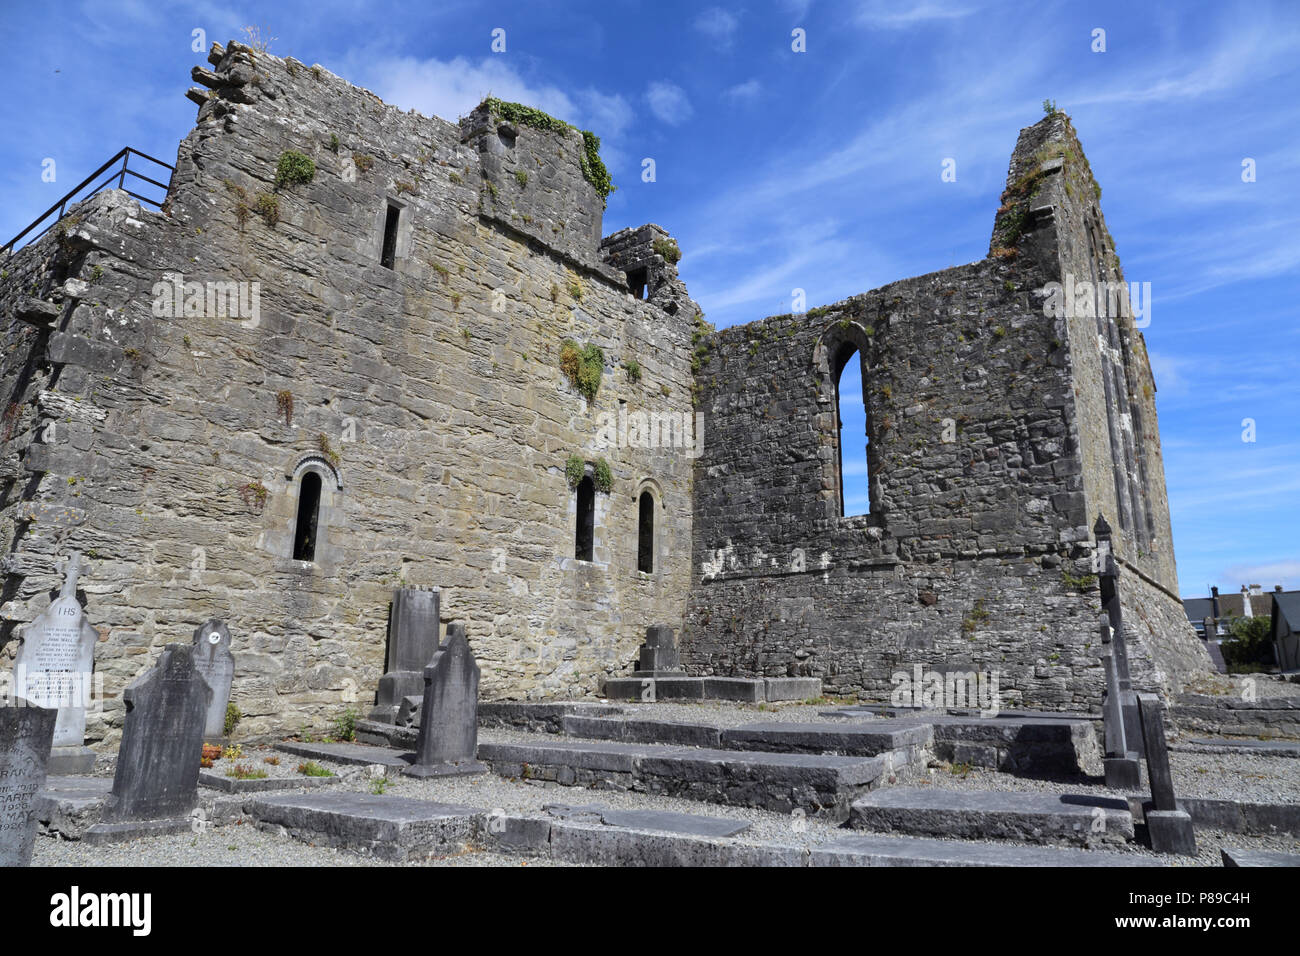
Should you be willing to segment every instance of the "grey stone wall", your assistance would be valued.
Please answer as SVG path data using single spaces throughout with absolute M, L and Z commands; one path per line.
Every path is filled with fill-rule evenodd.
M 195 70 L 198 125 L 181 144 L 165 214 L 141 210 L 121 193 L 104 193 L 74 209 L 58 230 L 13 257 L 0 284 L 7 418 L 0 525 L 6 536 L 3 653 L 13 654 L 17 625 L 36 617 L 57 581 L 56 559 L 74 547 L 88 556 L 83 585 L 90 619 L 105 635 L 96 656 L 113 700 L 88 734 L 112 746 L 122 719 L 115 696 L 170 641 L 181 641 L 209 616 L 228 620 L 238 661 L 232 698 L 247 715 L 241 733 L 263 735 L 327 726 L 348 704 L 364 711 L 383 668 L 386 614 L 391 589 L 400 583 L 443 588 L 443 621 L 465 620 L 488 699 L 569 696 L 595 692 L 605 676 L 631 667 L 648 624 L 680 626 L 688 584 L 693 467 L 679 449 L 600 444 L 600 416 L 631 408 L 690 415 L 692 309 L 674 313 L 630 295 L 625 274 L 605 263 L 598 248 L 602 202 L 578 170 L 575 137 L 520 128 L 510 157 L 495 152 L 489 121 L 478 113 L 462 126 L 396 109 L 325 71 L 232 46 L 214 49 L 212 70 Z M 154 316 L 155 285 L 170 275 L 189 281 L 260 283 L 260 314 Z M 613 489 L 596 495 L 594 562 L 574 561 L 575 496 L 564 475 L 569 455 L 610 463 Z M 293 533 L 302 474 L 315 471 L 324 481 L 316 560 L 292 560 Z M 605 372 L 594 402 L 577 393 L 559 369 L 564 338 L 603 348 Z M 655 572 L 637 571 L 637 494 L 649 486 L 656 500 Z M 274 188 L 277 161 L 289 149 L 311 156 L 317 169 L 311 183 Z M 401 207 L 394 269 L 379 264 L 388 205 Z M 35 327 L 30 297 L 55 314 L 53 328 Z M 278 223 L 257 213 L 261 197 L 275 197 Z M 642 371 L 635 383 L 621 366 L 634 358 Z
M 1135 678 L 1164 690 L 1209 665 L 1177 602 L 1164 487 L 1151 396 L 1133 399 L 1124 419 L 1143 418 L 1142 439 L 1104 411 L 1116 403 L 1103 378 L 1130 398 L 1151 375 L 1131 321 L 1111 324 L 1104 354 L 1080 320 L 1043 313 L 1043 289 L 1069 269 L 1096 275 L 1102 268 L 1081 250 L 1085 160 L 1067 120 L 1059 114 L 1021 132 L 987 260 L 897 283 L 802 315 L 769 318 L 712 335 L 698 381 L 709 440 L 697 464 L 693 570 L 696 578 L 683 639 L 683 657 L 693 671 L 819 675 L 829 691 L 888 697 L 891 673 L 921 664 L 935 670 L 998 671 L 1004 699 L 1034 707 L 1096 709 L 1100 696 L 1091 520 L 1100 511 L 1117 515 L 1117 486 L 1130 502 L 1122 551 L 1135 570 L 1122 579 L 1126 604 L 1137 619 Z M 870 515 L 841 518 L 835 381 L 849 352 L 859 350 L 869 434 Z M 1099 217 L 1088 185 L 1087 208 Z

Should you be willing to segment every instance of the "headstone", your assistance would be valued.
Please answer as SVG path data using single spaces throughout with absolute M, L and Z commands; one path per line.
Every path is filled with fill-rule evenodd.
M 164 649 L 155 667 L 131 683 L 123 693 L 127 710 L 112 792 L 106 804 L 104 818 L 109 821 L 165 820 L 187 816 L 196 804 L 204 724 L 212 692 L 196 667 L 193 645 L 171 644 Z
M 638 670 L 634 671 L 634 676 L 655 676 L 661 674 L 681 674 L 680 659 L 674 630 L 668 626 L 656 625 L 647 627 L 645 643 L 640 648 Z
M 1103 704 L 1103 723 L 1105 738 L 1105 755 L 1104 759 L 1105 781 L 1108 788 L 1123 790 L 1139 790 L 1141 786 L 1140 761 L 1137 752 L 1129 747 L 1124 720 L 1118 665 L 1114 653 L 1113 632 L 1108 620 L 1103 617 L 1100 627 L 1102 649 L 1101 656 L 1106 679 L 1105 694 Z
M 30 864 L 36 830 L 34 807 L 37 794 L 44 787 L 58 714 L 56 710 L 33 706 L 19 697 L 16 706 L 0 708 L 0 867 L 26 866 Z
M 234 670 L 234 658 L 231 652 L 231 636 L 224 622 L 218 619 L 211 619 L 194 631 L 194 659 L 195 667 L 212 690 L 212 696 L 205 720 L 204 741 L 213 742 L 224 739 L 226 714 L 230 699 Z
M 41 615 L 24 629 L 15 662 L 15 693 L 35 706 L 56 709 L 58 714 L 48 772 L 52 774 L 71 774 L 88 773 L 94 768 L 95 754 L 84 745 L 87 708 L 92 687 L 93 653 L 99 633 L 87 620 L 76 595 L 77 580 L 81 570 L 79 553 L 73 551 L 65 567 L 65 579 L 59 595 Z
M 447 638 L 424 670 L 424 697 L 420 712 L 420 726 L 414 765 L 403 772 L 418 777 L 462 775 L 486 772 L 488 768 L 476 760 L 478 690 L 480 671 L 466 638 L 464 624 L 454 623 L 447 627 Z
M 1140 758 L 1145 753 L 1136 701 L 1131 682 L 1126 636 L 1118 585 L 1118 567 L 1111 549 L 1111 529 L 1100 514 L 1093 530 L 1098 543 L 1099 581 L 1101 602 L 1112 631 L 1111 649 L 1118 681 L 1120 709 L 1123 718 L 1127 748 Z
M 1145 739 L 1146 754 L 1152 799 L 1145 807 L 1145 817 L 1152 849 L 1158 852 L 1196 855 L 1196 848 L 1193 825 L 1189 814 L 1177 808 L 1163 724 L 1162 703 L 1155 694 L 1137 694 L 1140 719 Z
M 389 620 L 386 673 L 380 678 L 375 707 L 369 715 L 370 719 L 394 724 L 404 697 L 422 695 L 424 687 L 423 670 L 438 649 L 440 606 L 440 591 L 436 589 L 401 588 L 394 590 Z

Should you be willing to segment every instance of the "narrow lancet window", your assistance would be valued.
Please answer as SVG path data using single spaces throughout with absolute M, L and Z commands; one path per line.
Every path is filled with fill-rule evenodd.
M 653 573 L 654 567 L 654 497 L 647 491 L 643 491 L 639 499 L 638 548 L 638 570 L 645 573 Z
M 594 548 L 594 517 L 595 489 L 592 477 L 588 475 L 583 478 L 577 488 L 577 520 L 575 546 L 575 559 L 583 561 L 592 561 Z
M 298 510 L 294 538 L 293 559 L 303 561 L 313 561 L 315 556 L 317 531 L 322 483 L 320 475 L 312 471 L 308 471 L 303 474 L 300 484 Z

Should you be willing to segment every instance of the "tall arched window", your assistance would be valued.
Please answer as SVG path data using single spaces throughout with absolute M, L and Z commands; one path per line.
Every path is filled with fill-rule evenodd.
M 586 475 L 579 483 L 577 489 L 577 518 L 575 542 L 575 559 L 589 562 L 593 560 L 594 540 L 594 520 L 595 486 L 591 475 Z
M 304 472 L 300 481 L 298 510 L 294 536 L 294 545 L 293 556 L 295 560 L 313 561 L 315 556 L 319 512 L 322 484 L 321 476 L 315 471 L 309 470 Z
M 837 463 L 839 502 L 839 512 L 843 517 L 870 513 L 870 481 L 868 465 L 868 434 L 861 352 L 850 344 L 846 344 L 838 357 L 836 369 Z
M 645 573 L 653 573 L 654 567 L 654 498 L 649 491 L 643 491 L 639 498 L 638 545 L 638 570 Z

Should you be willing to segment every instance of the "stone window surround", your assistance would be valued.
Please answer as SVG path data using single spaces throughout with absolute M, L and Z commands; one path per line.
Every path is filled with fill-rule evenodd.
M 870 467 L 871 446 L 876 445 L 870 406 L 867 402 L 867 384 L 868 358 L 871 353 L 872 341 L 861 322 L 852 320 L 845 324 L 834 322 L 826 329 L 814 348 L 812 358 L 813 371 L 819 384 L 818 402 L 830 409 L 833 457 L 823 466 L 832 470 L 834 492 L 825 497 L 825 517 L 831 526 L 846 529 L 884 529 L 884 522 L 879 514 L 880 490 L 878 469 Z M 844 516 L 842 502 L 843 493 L 838 390 L 840 376 L 855 352 L 862 364 L 863 401 L 866 414 L 869 464 L 868 475 L 870 514 Z
M 647 477 L 641 479 L 634 488 L 632 498 L 636 523 L 638 551 L 639 557 L 639 516 L 640 500 L 643 493 L 649 493 L 655 505 L 655 517 L 652 530 L 652 551 L 653 559 L 651 572 L 642 572 L 634 561 L 633 568 L 635 576 L 641 580 L 650 581 L 662 577 L 662 572 L 665 562 L 665 556 L 662 552 L 663 536 L 663 522 L 659 515 L 666 515 L 666 506 L 662 487 L 656 479 Z
M 337 517 L 343 485 L 342 473 L 324 456 L 316 454 L 298 456 L 293 467 L 285 473 L 285 491 L 288 522 L 285 528 L 277 528 L 266 536 L 266 544 L 272 552 L 298 566 L 331 566 L 337 563 L 329 542 L 328 531 L 339 523 Z M 309 471 L 317 473 L 322 480 L 317 515 L 315 553 L 312 561 L 295 561 L 293 554 L 302 476 Z M 287 515 L 281 514 L 280 521 Z

